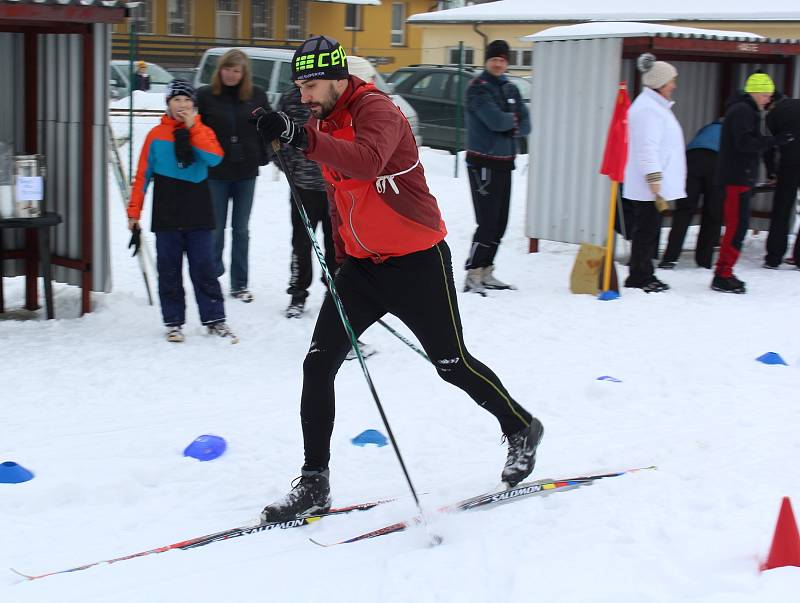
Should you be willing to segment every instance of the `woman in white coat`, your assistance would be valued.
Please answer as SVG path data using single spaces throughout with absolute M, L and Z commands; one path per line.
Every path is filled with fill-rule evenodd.
M 667 290 L 669 286 L 655 277 L 653 263 L 659 241 L 661 218 L 655 202 L 657 197 L 668 201 L 684 198 L 686 177 L 685 143 L 682 130 L 672 110 L 672 95 L 676 88 L 677 69 L 669 63 L 656 60 L 652 54 L 647 53 L 639 57 L 637 65 L 642 74 L 643 89 L 632 104 L 628 114 L 629 140 L 628 157 L 624 176 L 623 197 L 632 201 L 634 220 L 629 275 L 625 283 L 626 287 L 639 288 L 649 293 Z

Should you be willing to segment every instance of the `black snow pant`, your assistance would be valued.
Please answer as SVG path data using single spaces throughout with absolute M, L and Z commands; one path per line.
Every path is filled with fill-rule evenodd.
M 511 171 L 478 166 L 468 166 L 468 173 L 477 226 L 470 251 L 466 263 L 466 269 L 481 268 L 493 265 L 498 248 L 507 226 L 510 206 L 511 180 Z
M 295 297 L 306 298 L 313 278 L 313 271 L 312 244 L 296 207 L 290 198 L 291 206 L 292 236 L 292 249 L 289 286 L 286 292 Z M 298 193 L 311 225 L 314 231 L 321 222 L 323 232 L 325 261 L 332 275 L 337 267 L 326 191 L 297 188 Z M 324 275 L 322 279 L 324 284 Z
M 787 239 L 792 211 L 795 205 L 798 188 L 800 184 L 800 165 L 780 166 L 777 176 L 777 183 L 774 195 L 770 218 L 769 234 L 766 243 L 766 250 L 765 263 L 771 266 L 779 266 L 787 249 Z M 794 252 L 795 260 L 797 260 L 798 245 L 796 242 Z
M 698 266 L 712 268 L 713 252 L 714 246 L 719 244 L 722 221 L 722 210 L 725 193 L 724 186 L 713 185 L 717 153 L 708 149 L 692 149 L 687 152 L 687 181 L 686 185 L 687 197 L 676 201 L 676 207 L 673 213 L 667 248 L 661 261 L 677 262 L 679 258 L 688 228 L 702 196 L 702 214 L 701 225 L 695 249 L 695 260 Z
M 641 287 L 653 279 L 654 275 L 653 259 L 657 252 L 662 221 L 661 214 L 656 210 L 654 201 L 642 201 L 632 200 L 633 215 L 632 240 L 629 271 L 629 275 L 625 282 L 625 287 Z
M 490 369 L 469 354 L 464 343 L 453 278 L 450 250 L 443 240 L 429 249 L 375 263 L 369 259 L 347 258 L 335 279 L 335 285 L 353 329 L 357 336 L 387 313 L 395 315 L 415 334 L 442 379 L 462 389 L 477 403 L 496 417 L 504 434 L 512 434 L 528 426 L 532 416 L 512 398 L 499 379 Z M 332 298 L 329 294 L 323 302 L 304 364 L 301 418 L 305 449 L 304 470 L 322 470 L 328 467 L 331 435 L 334 423 L 335 408 L 334 379 L 352 344 L 342 324 Z

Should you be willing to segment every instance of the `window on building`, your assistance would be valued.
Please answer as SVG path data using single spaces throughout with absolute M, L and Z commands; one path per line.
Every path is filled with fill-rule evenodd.
M 463 47 L 463 59 L 459 61 L 459 47 L 448 48 L 448 64 L 457 65 L 461 63 L 465 65 L 474 65 L 474 48 Z
M 270 39 L 274 38 L 274 0 L 252 0 L 251 5 L 251 38 Z
M 345 29 L 350 30 L 362 30 L 362 5 L 357 5 L 349 4 L 345 6 Z
M 152 6 L 153 0 L 140 2 L 139 5 L 131 10 L 131 18 L 129 28 L 135 25 L 135 29 L 137 33 L 153 33 L 153 13 Z
M 392 4 L 391 37 L 391 45 L 396 46 L 401 46 L 405 45 L 405 30 L 406 8 L 406 3 L 396 2 Z
M 287 40 L 304 40 L 306 37 L 306 4 L 305 0 L 287 0 L 287 10 L 285 32 Z
M 172 34 L 187 35 L 191 34 L 191 0 L 168 0 L 167 6 L 168 18 L 168 33 Z
M 240 17 L 239 0 L 216 0 L 216 37 L 224 39 L 238 39 L 240 34 Z
M 509 67 L 528 67 L 532 66 L 532 50 L 520 49 L 511 49 L 509 56 Z

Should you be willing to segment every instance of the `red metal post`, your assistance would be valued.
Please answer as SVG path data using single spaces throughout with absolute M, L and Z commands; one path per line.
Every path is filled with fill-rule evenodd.
M 82 66 L 83 70 L 82 101 L 81 192 L 81 238 L 82 260 L 84 264 L 81 281 L 82 293 L 81 314 L 91 312 L 91 295 L 93 270 L 92 266 L 93 256 L 93 176 L 94 138 L 93 134 L 94 114 L 94 25 L 88 23 L 86 32 L 82 34 L 83 48 Z
M 38 38 L 36 33 L 26 32 L 24 36 L 24 62 L 25 66 L 24 85 L 25 109 L 24 140 L 25 154 L 36 154 L 38 150 L 37 141 L 38 81 Z M 25 236 L 25 308 L 32 311 L 38 309 L 38 234 L 35 229 L 25 229 Z

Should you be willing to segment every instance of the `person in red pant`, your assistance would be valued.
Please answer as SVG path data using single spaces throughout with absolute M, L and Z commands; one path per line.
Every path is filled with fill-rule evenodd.
M 743 94 L 738 95 L 729 101 L 723 122 L 716 176 L 717 184 L 725 186 L 725 199 L 723 209 L 725 230 L 711 288 L 716 291 L 740 294 L 746 293 L 745 283 L 733 275 L 733 268 L 739 256 L 745 234 L 748 228 L 750 209 L 750 201 L 757 176 L 762 153 L 771 147 L 785 145 L 795 139 L 790 132 L 775 136 L 766 136 L 761 133 L 761 112 L 770 101 L 776 87 L 767 73 L 757 72 L 748 77 Z

